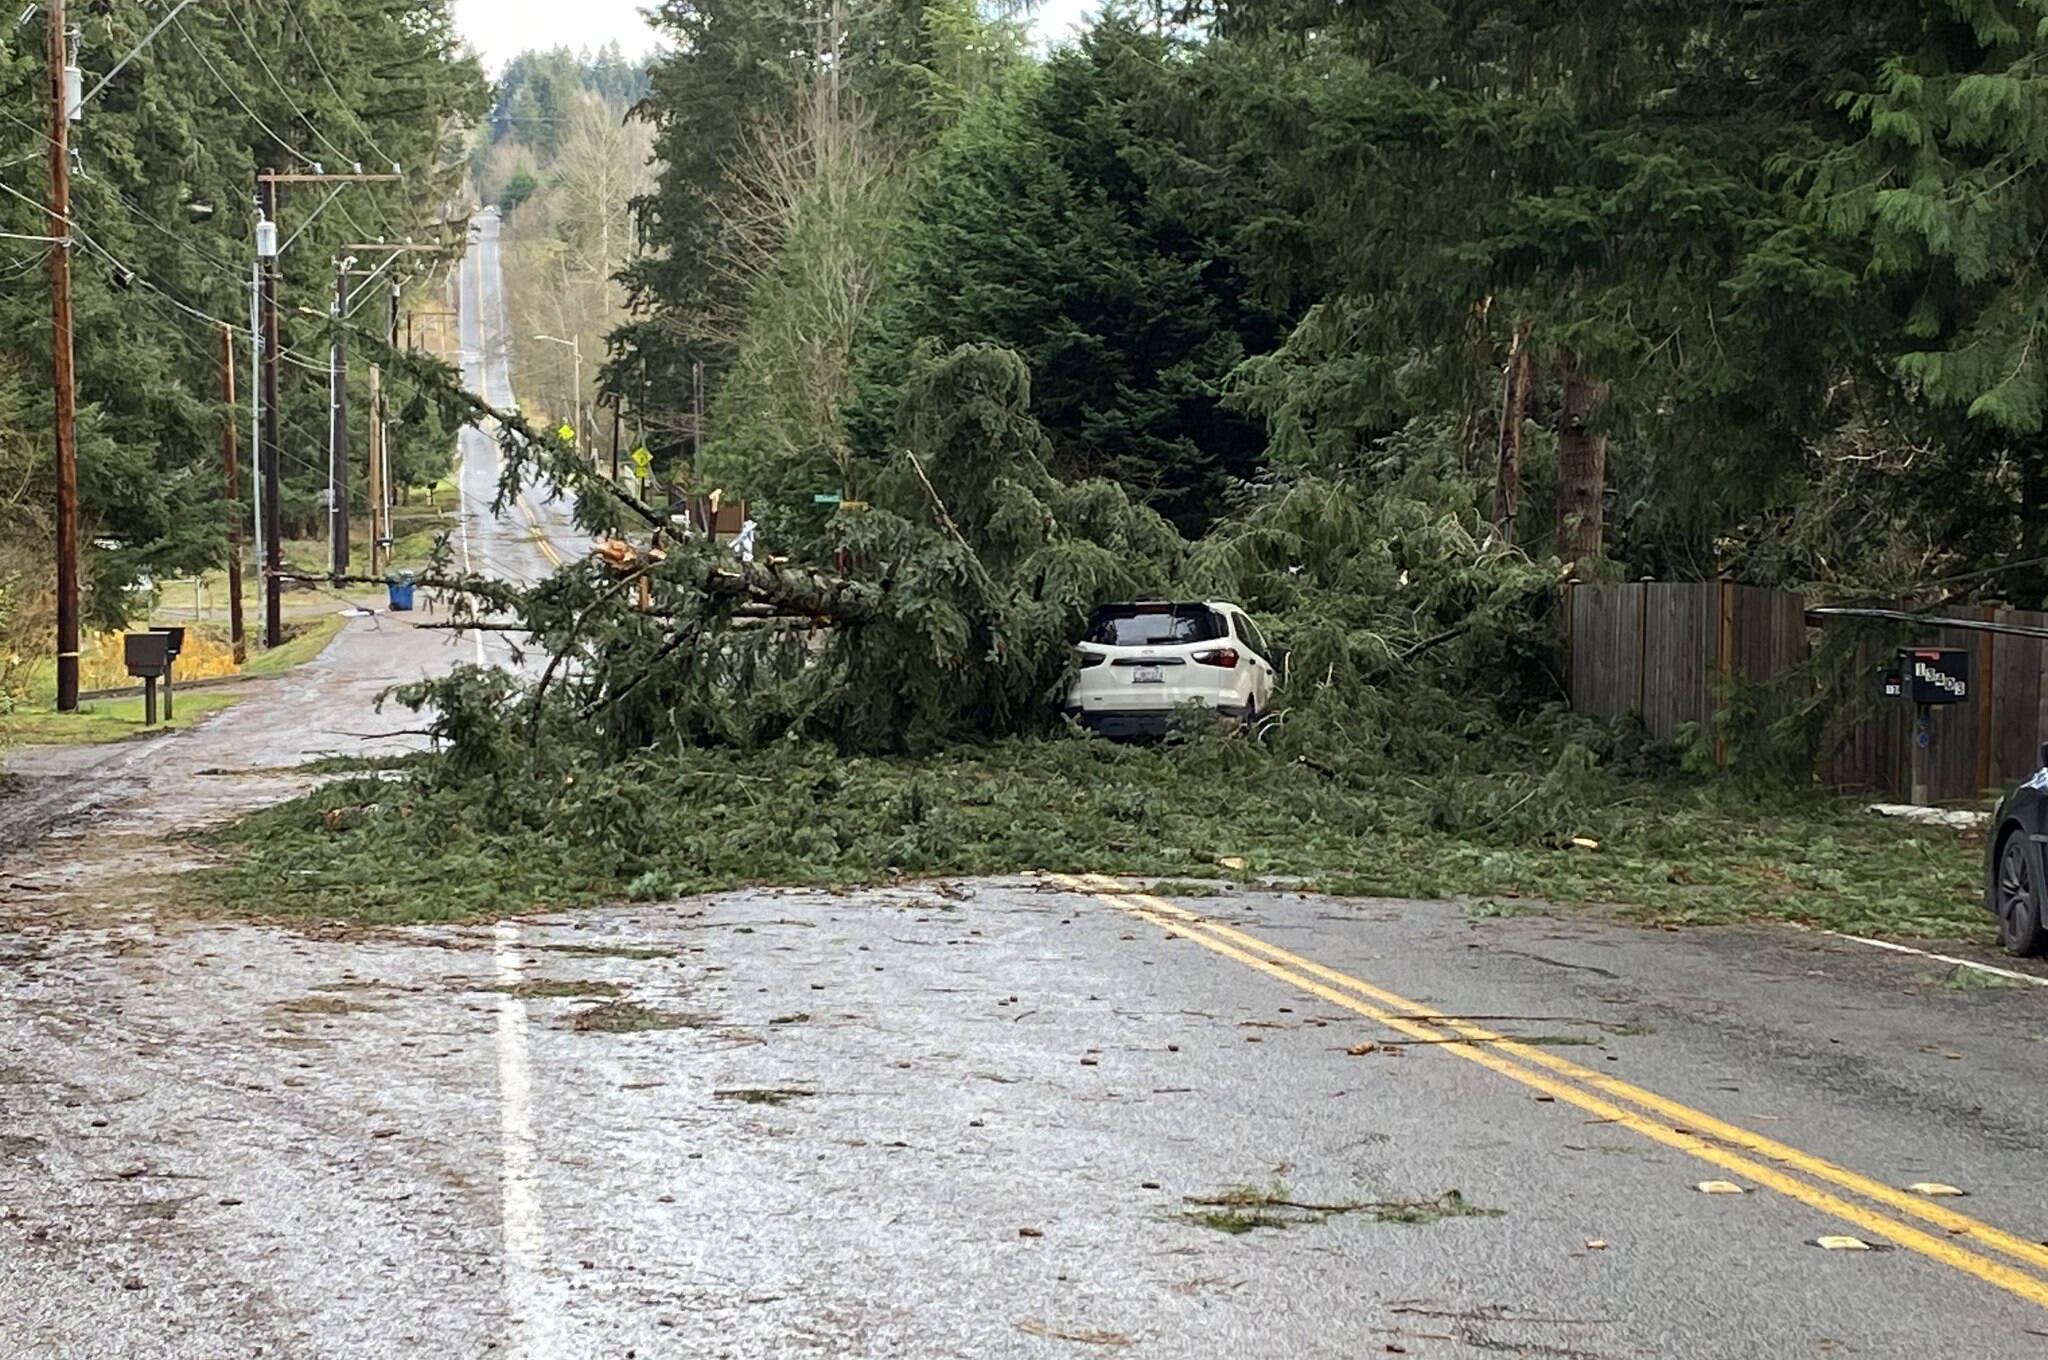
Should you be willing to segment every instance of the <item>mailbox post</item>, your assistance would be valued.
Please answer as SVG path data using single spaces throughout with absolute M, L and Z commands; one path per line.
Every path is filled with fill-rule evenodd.
M 145 687 L 145 726 L 154 726 L 157 720 L 157 681 L 168 677 L 170 665 L 169 638 L 164 632 L 127 633 L 124 638 L 124 662 L 129 675 L 143 680 Z
M 183 626 L 166 626 L 154 628 L 150 631 L 164 635 L 167 640 L 167 655 L 163 677 L 163 717 L 167 723 L 173 719 L 173 698 L 172 667 L 181 650 L 186 630 Z
M 1931 741 L 1931 707 L 1959 703 L 1969 699 L 1969 652 L 1955 649 L 1915 648 L 1899 651 L 1894 670 L 1886 675 L 1886 693 L 1892 694 L 1903 688 L 1916 706 L 1916 725 L 1910 757 L 1911 801 L 1923 807 L 1929 802 L 1929 756 Z

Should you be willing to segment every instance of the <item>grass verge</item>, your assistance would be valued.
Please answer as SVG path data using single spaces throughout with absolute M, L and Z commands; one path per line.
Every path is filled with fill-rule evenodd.
M 1638 918 L 1676 924 L 1778 919 L 1876 935 L 1989 938 L 1977 901 L 1980 835 L 1872 818 L 1847 801 L 1741 790 L 1729 784 L 1600 779 L 1568 788 L 1546 774 L 1332 779 L 1243 742 L 1137 748 L 1089 740 L 1021 740 L 921 759 L 847 758 L 797 743 L 751 753 L 708 751 L 601 767 L 517 766 L 458 779 L 443 763 L 414 759 L 381 776 L 344 777 L 209 837 L 231 856 L 198 886 L 227 908 L 264 915 L 390 922 L 470 918 L 611 900 L 657 900 L 753 884 L 843 886 L 918 876 L 1067 871 L 1161 879 L 1295 877 L 1314 890 L 1352 896 L 1492 899 L 1615 907 Z M 1474 926 L 1520 909 L 1477 907 Z M 1540 805 L 1540 821 L 1515 821 Z
M 77 713 L 64 714 L 45 707 L 26 708 L 0 715 L 0 749 L 16 745 L 49 745 L 99 743 L 120 740 L 149 731 L 185 728 L 238 701 L 243 696 L 231 690 L 211 689 L 179 693 L 174 700 L 175 720 L 150 729 L 144 726 L 144 699 L 138 697 L 83 701 Z
M 346 619 L 338 612 L 321 615 L 289 627 L 284 641 L 278 648 L 261 651 L 253 651 L 243 668 L 243 673 L 250 675 L 268 675 L 282 673 L 314 659 L 324 651 L 346 624 Z
M 140 695 L 82 701 L 78 713 L 64 714 L 54 710 L 54 682 L 29 701 L 0 714 L 0 750 L 19 745 L 93 744 L 122 740 L 148 731 L 143 722 L 145 699 Z M 285 642 L 275 650 L 253 651 L 239 673 L 249 676 L 278 675 L 320 656 L 347 622 L 337 611 L 289 626 Z M 183 728 L 238 701 L 243 694 L 231 688 L 178 690 L 174 701 L 175 721 L 159 725 L 171 729 Z

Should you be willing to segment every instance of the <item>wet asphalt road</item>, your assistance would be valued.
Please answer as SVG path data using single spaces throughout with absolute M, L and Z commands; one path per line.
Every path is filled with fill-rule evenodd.
M 39 752 L 15 764 L 72 779 L 91 796 L 51 839 L 0 853 L 0 1310 L 0 1357 L 560 1357 L 1361 1357 L 2012 1357 L 2048 1354 L 2048 1195 L 2041 1183 L 2048 991 L 1796 930 L 1651 931 L 1581 915 L 1477 915 L 1451 903 L 1349 901 L 1260 891 L 1158 901 L 1133 884 L 1030 877 L 827 894 L 758 892 L 474 926 L 294 930 L 195 919 L 166 870 L 200 858 L 172 837 L 304 788 L 301 760 L 406 736 L 412 715 L 369 711 L 384 685 L 474 658 L 474 643 L 382 616 L 354 620 L 326 655 L 194 730 L 94 753 Z M 482 511 L 489 442 L 464 446 L 470 549 L 508 575 L 546 563 L 524 514 Z M 476 383 L 503 384 L 489 348 L 492 269 L 464 281 Z M 1238 1205 L 1287 1224 L 1221 1232 L 1232 1186 L 1314 1209 Z M 1823 1251 L 1813 1241 L 1853 1233 L 1882 1250 Z M 1961 1199 L 1900 1192 L 1916 1181 L 1953 1184 Z
M 529 584 L 542 579 L 565 558 L 586 551 L 590 539 L 573 525 L 574 495 L 545 484 L 529 489 L 501 515 L 491 513 L 501 468 L 498 446 L 489 433 L 467 428 L 460 435 L 458 478 L 466 519 L 456 539 L 457 557 L 471 570 Z M 500 222 L 494 214 L 476 218 L 476 239 L 471 243 L 460 272 L 460 331 L 464 382 L 473 392 L 501 408 L 516 400 L 510 376 L 511 339 L 507 323 L 500 257 Z
M 14 920 L 0 1028 L 0 1241 L 28 1268 L 0 1279 L 9 1355 L 1050 1356 L 1097 1346 L 1163 1356 L 2017 1356 L 2041 1353 L 2048 1309 L 1921 1251 L 1828 1252 L 1809 1244 L 1824 1233 L 1866 1231 L 1738 1175 L 1750 1194 L 1706 1195 L 1693 1187 L 1725 1170 L 1264 974 L 1101 898 L 1034 879 L 849 893 L 761 893 L 474 927 L 312 935 L 106 908 L 99 922 Z M 1767 931 L 1651 932 L 1565 918 L 1472 919 L 1455 906 L 1244 893 L 1180 903 L 1279 946 L 1664 1095 L 1891 1185 L 1941 1179 L 1971 1192 L 1955 1209 L 2032 1242 L 2048 1218 L 2037 1174 L 2044 999 L 2037 989 L 1956 988 L 1940 973 L 1831 939 Z M 1189 1202 L 1239 1184 L 1308 1204 L 1432 1200 L 1453 1189 L 1486 1214 L 1403 1224 L 1356 1212 L 1232 1235 L 1195 1221 Z M 599 1008 L 624 1000 L 671 1027 L 613 1033 Z

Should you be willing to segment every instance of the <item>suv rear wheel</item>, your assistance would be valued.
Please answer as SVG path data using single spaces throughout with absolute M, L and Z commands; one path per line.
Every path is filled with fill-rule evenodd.
M 2026 957 L 2040 953 L 2048 938 L 2043 929 L 2039 886 L 2032 843 L 2023 830 L 2015 827 L 2007 834 L 2000 851 L 1996 881 L 1996 903 L 2002 944 L 2009 954 Z

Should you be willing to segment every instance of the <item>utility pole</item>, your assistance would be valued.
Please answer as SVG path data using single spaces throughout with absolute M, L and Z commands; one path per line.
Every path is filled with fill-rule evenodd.
M 347 243 L 337 249 L 334 299 L 329 310 L 334 330 L 330 351 L 330 455 L 329 466 L 330 574 L 337 580 L 347 572 L 351 555 L 349 501 L 349 451 L 347 421 L 347 362 L 345 324 L 356 309 L 347 285 L 350 278 L 364 277 L 363 290 L 402 255 L 410 253 L 445 254 L 445 246 L 407 242 Z M 381 387 L 381 365 L 372 365 L 368 412 L 368 471 L 367 500 L 371 574 L 378 572 L 391 536 L 391 483 L 388 458 L 388 415 Z M 389 347 L 397 349 L 402 286 L 395 277 L 389 281 L 384 336 Z M 368 269 L 355 268 L 358 254 L 368 255 L 385 252 L 388 258 Z
M 369 367 L 368 387 L 369 425 L 368 491 L 370 520 L 369 571 L 374 578 L 380 571 L 380 547 L 384 535 L 381 526 L 384 488 L 383 483 L 383 434 L 380 416 L 382 396 L 381 389 L 381 366 L 374 364 Z
M 347 281 L 354 257 L 338 257 L 335 262 L 335 294 L 331 312 L 333 323 L 330 344 L 330 431 L 329 498 L 330 578 L 336 585 L 348 571 L 350 558 L 348 507 L 348 439 L 346 402 L 347 358 L 342 322 L 347 305 Z
M 260 377 L 263 359 L 262 278 L 263 267 L 260 259 L 252 263 L 249 294 L 249 332 L 251 339 L 249 374 L 249 418 L 250 424 L 252 559 L 260 574 L 265 555 L 264 543 L 265 537 L 262 503 L 263 473 L 262 403 Z
M 377 574 L 376 565 L 380 555 L 388 566 L 390 546 L 395 537 L 392 519 L 393 486 L 391 480 L 389 460 L 389 426 L 386 399 L 382 389 L 380 370 L 372 368 L 372 419 L 376 437 L 373 452 L 373 575 Z M 402 288 L 394 279 L 390 287 L 387 343 L 395 350 L 399 341 L 399 324 Z
M 221 378 L 226 415 L 223 434 L 225 493 L 230 509 L 227 537 L 227 577 L 233 658 L 237 665 L 244 663 L 247 656 L 242 587 L 242 565 L 236 434 L 237 419 L 233 359 L 233 331 L 224 322 L 220 329 Z
M 395 164 L 392 173 L 327 173 L 316 168 L 312 173 L 263 170 L 257 175 L 259 214 L 257 250 L 261 279 L 260 317 L 264 357 L 262 382 L 264 412 L 261 467 L 263 523 L 258 529 L 264 549 L 266 597 L 265 646 L 274 648 L 282 643 L 280 513 L 278 481 L 281 466 L 278 403 L 281 338 L 277 307 L 280 243 L 278 232 L 277 185 L 282 184 L 400 183 L 405 177 Z
M 281 609 L 281 540 L 279 409 L 279 375 L 281 342 L 277 300 L 279 265 L 276 179 L 268 175 L 259 178 L 261 217 L 257 231 L 257 252 L 262 269 L 261 312 L 263 339 L 263 377 L 262 520 L 264 525 L 265 647 L 273 649 L 283 644 Z
M 49 0 L 46 6 L 52 109 L 50 144 L 51 203 L 49 233 L 55 240 L 52 249 L 53 380 L 55 404 L 57 633 L 57 710 L 75 713 L 79 704 L 79 600 L 78 553 L 79 515 L 76 480 L 75 389 L 70 241 L 69 147 L 68 126 L 71 110 L 64 0 Z

